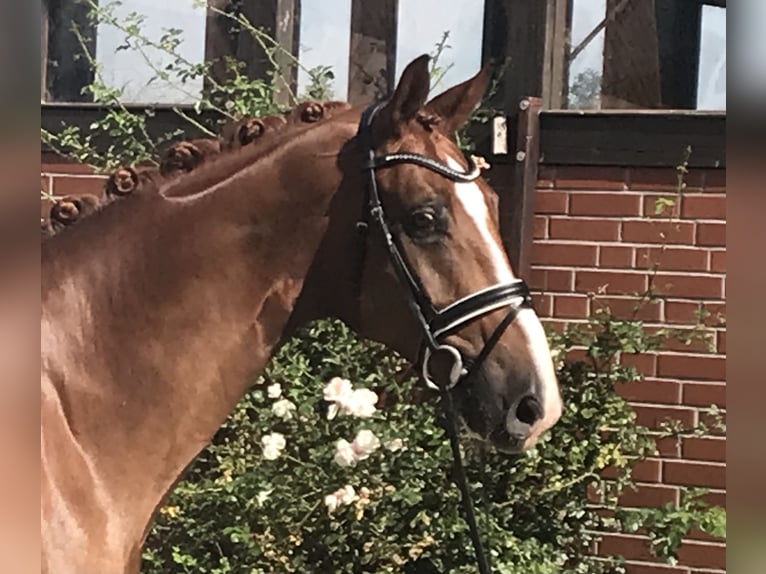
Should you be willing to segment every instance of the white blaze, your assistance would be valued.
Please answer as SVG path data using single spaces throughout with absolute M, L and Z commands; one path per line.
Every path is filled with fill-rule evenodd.
M 455 182 L 455 194 L 466 212 L 473 221 L 484 243 L 484 247 L 490 258 L 494 278 L 496 283 L 512 282 L 515 278 L 512 272 L 506 255 L 502 248 L 493 236 L 489 228 L 490 218 L 489 209 L 479 185 L 475 182 Z M 452 168 L 460 172 L 464 171 L 463 166 L 453 158 L 447 157 L 447 164 Z
M 538 316 L 530 309 L 522 309 L 513 323 L 520 332 L 529 357 L 534 366 L 533 370 L 544 397 L 543 420 L 536 423 L 541 432 L 553 425 L 561 415 L 562 406 L 555 372 L 546 335 Z M 484 244 L 483 248 L 491 261 L 494 283 L 506 283 L 516 279 L 512 271 L 504 250 L 491 231 L 490 224 L 491 220 L 489 209 L 479 185 L 475 182 L 455 182 L 455 194 L 463 208 L 475 225 Z M 448 156 L 447 164 L 452 168 L 462 172 L 464 168 L 454 159 Z

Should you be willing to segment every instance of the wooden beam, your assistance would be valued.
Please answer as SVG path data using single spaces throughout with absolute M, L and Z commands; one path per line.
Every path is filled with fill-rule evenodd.
M 89 6 L 83 4 L 61 0 L 50 0 L 48 8 L 49 19 L 48 52 L 46 71 L 46 83 L 48 87 L 48 95 L 51 100 L 65 102 L 79 102 L 88 101 L 92 98 L 81 90 L 94 81 L 94 73 L 85 57 L 80 57 L 83 53 L 83 48 L 71 28 L 75 24 L 84 38 L 86 49 L 94 58 L 96 53 L 96 28 L 88 19 Z
M 504 108 L 508 115 L 517 115 L 519 103 L 528 96 L 541 97 L 543 93 L 543 81 L 545 61 L 545 48 L 547 13 L 547 1 L 511 0 L 485 0 L 485 31 L 483 45 L 483 61 L 504 65 L 496 96 L 492 100 L 493 104 Z
M 227 74 L 224 57 L 228 56 L 235 57 L 237 53 L 238 38 L 233 21 L 221 12 L 227 12 L 231 0 L 207 0 L 205 36 L 205 60 L 210 63 L 210 76 L 213 81 L 221 83 L 226 81 Z M 209 83 L 207 76 L 204 80 Z
M 543 107 L 547 109 L 563 109 L 567 100 L 568 77 L 570 38 L 570 28 L 572 5 L 572 0 L 547 0 L 545 50 L 543 72 L 543 82 L 542 93 Z
M 505 111 L 507 128 L 508 148 L 512 149 L 517 139 L 519 104 L 529 96 L 542 97 L 546 62 L 546 44 L 547 0 L 485 0 L 482 63 L 491 63 L 499 72 L 497 78 L 497 89 L 488 102 L 491 107 Z M 489 144 L 487 137 L 479 139 L 478 152 L 488 154 Z
M 300 10 L 300 0 L 251 0 L 235 5 L 226 0 L 208 0 L 205 56 L 209 60 L 223 60 L 227 55 L 245 63 L 247 76 L 253 79 L 272 80 L 276 82 L 278 104 L 288 106 L 293 104 L 292 97 L 297 85 L 297 66 L 293 63 L 298 54 Z M 218 11 L 228 12 L 233 16 L 243 16 L 255 28 L 266 34 L 269 38 L 255 37 L 252 32 Z M 220 81 L 225 80 L 226 75 L 224 63 L 220 62 L 212 66 L 213 77 Z
M 40 81 L 41 101 L 47 100 L 47 70 L 48 48 L 49 24 L 49 15 L 48 0 L 44 0 L 41 4 L 41 39 L 40 52 L 41 74 Z
M 353 104 L 364 104 L 390 95 L 395 85 L 398 8 L 398 0 L 352 0 L 349 69 L 348 101 Z
M 726 114 L 722 112 L 648 110 L 632 111 L 598 110 L 589 111 L 545 110 L 534 116 L 529 111 L 525 121 L 523 113 L 514 129 L 518 136 L 509 147 L 511 154 L 488 157 L 493 167 L 487 174 L 491 185 L 501 193 L 501 202 L 508 213 L 517 209 L 513 202 L 519 198 L 518 191 L 506 191 L 511 187 L 519 188 L 517 164 L 523 162 L 528 169 L 528 161 L 518 162 L 515 153 L 525 151 L 525 158 L 534 151 L 534 133 L 531 122 L 539 121 L 539 163 L 545 165 L 577 165 L 641 167 L 675 167 L 679 162 L 687 145 L 691 146 L 690 167 L 724 168 L 726 164 Z M 86 131 L 93 122 L 103 118 L 108 111 L 108 107 L 92 104 L 74 104 L 46 103 L 41 106 L 41 124 L 44 129 L 57 133 L 66 125 L 75 125 Z M 150 108 L 153 114 L 147 121 L 147 129 L 153 138 L 181 128 L 186 138 L 201 137 L 201 133 L 175 113 L 172 105 L 141 106 L 127 105 L 128 110 L 143 114 Z M 213 130 L 220 117 L 209 110 L 198 114 L 191 106 L 179 106 L 189 115 Z M 508 227 L 509 216 L 503 215 L 503 225 Z M 106 140 L 95 144 L 107 146 L 114 142 Z M 510 253 L 515 249 L 509 239 L 507 243 Z
M 534 201 L 537 183 L 540 139 L 540 128 L 539 117 L 542 106 L 542 100 L 538 98 L 527 98 L 520 102 L 515 150 L 509 158 L 514 162 L 512 183 L 510 187 L 500 199 L 502 213 L 506 213 L 507 217 L 501 226 L 501 235 L 513 267 L 516 273 L 523 278 L 528 277 L 531 265 L 531 253 L 533 237 Z
M 625 2 L 625 0 L 607 0 L 607 12 L 615 15 L 607 22 L 605 34 L 601 101 L 603 108 L 656 108 L 661 107 L 660 63 L 655 10 L 655 0 L 643 0 L 636 2 Z
M 543 111 L 540 117 L 540 163 L 546 165 L 581 165 L 637 167 L 674 167 L 679 164 L 687 146 L 691 146 L 690 167 L 707 168 L 726 168 L 726 114 L 722 112 L 674 111 L 657 110 L 633 111 L 601 110 L 584 112 L 564 111 Z
M 695 109 L 697 105 L 697 95 L 701 41 L 702 6 L 692 2 L 678 2 L 674 0 L 655 0 L 658 40 L 659 62 L 661 89 L 661 107 L 680 109 Z

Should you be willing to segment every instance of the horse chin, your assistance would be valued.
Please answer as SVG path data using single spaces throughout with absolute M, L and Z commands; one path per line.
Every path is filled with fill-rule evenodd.
M 487 437 L 471 429 L 463 418 L 461 418 L 463 433 L 468 439 L 487 447 L 489 447 L 498 452 L 505 454 L 520 454 L 532 445 L 527 445 L 525 441 L 511 436 L 502 429 L 491 433 Z

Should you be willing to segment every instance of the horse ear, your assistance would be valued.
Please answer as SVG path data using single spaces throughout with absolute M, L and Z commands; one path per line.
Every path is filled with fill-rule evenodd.
M 441 119 L 440 125 L 445 132 L 451 135 L 458 131 L 468 120 L 471 114 L 480 101 L 486 90 L 490 75 L 490 65 L 485 65 L 475 76 L 464 82 L 451 88 L 434 98 L 426 104 L 426 109 L 435 114 Z
M 378 141 L 400 135 L 400 125 L 414 118 L 426 101 L 430 87 L 430 76 L 428 68 L 429 55 L 422 55 L 410 63 L 403 72 L 392 97 L 386 106 L 380 110 L 374 123 L 373 130 Z

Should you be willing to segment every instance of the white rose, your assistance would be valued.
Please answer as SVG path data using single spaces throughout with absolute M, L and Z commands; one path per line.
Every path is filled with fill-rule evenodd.
M 392 440 L 385 443 L 383 447 L 391 452 L 395 452 L 403 449 L 403 442 L 401 438 L 397 438 Z
M 380 447 L 380 441 L 371 430 L 363 429 L 358 432 L 351 446 L 358 460 L 363 460 Z
M 338 490 L 335 494 L 339 499 L 341 503 L 345 505 L 349 505 L 353 503 L 357 498 L 356 492 L 352 486 L 347 485 L 342 488 Z
M 327 417 L 327 420 L 333 420 L 337 415 L 339 411 L 339 407 L 338 404 L 333 402 L 329 405 L 326 417 Z
M 327 507 L 328 513 L 332 514 L 337 510 L 340 505 L 340 501 L 335 494 L 329 494 L 324 497 L 324 503 Z
M 281 386 L 278 382 L 268 386 L 266 390 L 268 398 L 275 399 L 280 398 L 282 391 Z
M 376 412 L 376 405 L 378 398 L 377 394 L 370 390 L 362 388 L 354 390 L 342 403 L 343 408 L 350 414 L 356 417 L 363 418 L 369 418 Z
M 353 388 L 351 384 L 347 379 L 343 379 L 339 377 L 334 377 L 326 384 L 323 390 L 323 394 L 324 400 L 331 402 L 341 401 L 352 394 Z
M 281 419 L 285 421 L 292 419 L 296 410 L 296 406 L 290 401 L 286 399 L 281 399 L 272 404 L 272 411 L 274 415 Z
M 286 445 L 285 437 L 279 433 L 272 433 L 263 437 L 262 436 L 263 455 L 266 460 L 274 460 L 280 456 L 282 451 Z
M 273 491 L 273 489 L 269 489 L 271 490 L 263 490 L 259 492 L 256 496 L 256 502 L 259 507 L 263 506 L 263 505 Z
M 349 442 L 344 439 L 339 439 L 336 443 L 336 453 L 334 457 L 334 460 L 339 466 L 346 467 L 355 465 L 357 461 L 357 454 L 354 449 L 354 448 Z

